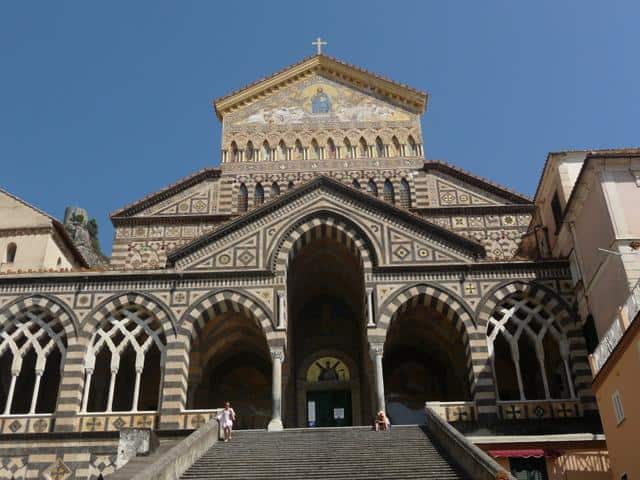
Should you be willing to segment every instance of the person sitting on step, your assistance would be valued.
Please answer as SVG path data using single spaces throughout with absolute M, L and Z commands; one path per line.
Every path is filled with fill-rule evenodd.
M 382 410 L 378 412 L 374 421 L 374 429 L 375 431 L 388 430 L 390 426 L 390 422 L 388 418 L 383 410 Z

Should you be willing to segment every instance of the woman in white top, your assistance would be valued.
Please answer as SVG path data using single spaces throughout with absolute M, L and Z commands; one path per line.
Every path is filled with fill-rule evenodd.
M 230 402 L 226 401 L 224 408 L 216 417 L 220 425 L 223 429 L 224 435 L 224 441 L 227 442 L 231 439 L 231 434 L 233 423 L 237 419 L 234 410 L 230 407 Z

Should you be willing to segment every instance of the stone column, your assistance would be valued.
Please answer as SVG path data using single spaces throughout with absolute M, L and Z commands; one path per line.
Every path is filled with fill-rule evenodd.
M 286 291 L 277 291 L 278 305 L 278 322 L 277 329 L 286 329 L 286 317 L 287 313 L 286 308 Z
M 283 431 L 282 412 L 282 363 L 284 360 L 284 349 L 272 348 L 270 352 L 272 360 L 272 417 L 267 428 L 268 431 Z
M 377 411 L 381 410 L 386 411 L 385 402 L 384 382 L 383 371 L 383 366 L 382 362 L 383 356 L 384 344 L 375 343 L 377 344 L 370 343 L 370 354 L 374 363 L 376 396 L 377 404 Z
M 373 306 L 373 288 L 367 288 L 366 292 L 367 300 L 367 327 L 375 327 L 374 315 Z

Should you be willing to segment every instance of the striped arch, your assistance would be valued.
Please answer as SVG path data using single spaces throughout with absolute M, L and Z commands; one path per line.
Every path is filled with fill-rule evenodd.
M 286 272 L 295 255 L 305 246 L 314 240 L 321 239 L 329 239 L 336 240 L 346 246 L 353 255 L 360 260 L 365 277 L 372 272 L 373 267 L 377 262 L 374 248 L 371 242 L 361 229 L 350 221 L 331 212 L 315 212 L 298 221 L 286 231 L 272 253 L 268 263 L 274 272 Z
M 569 341 L 569 356 L 571 363 L 571 370 L 575 392 L 580 399 L 585 410 L 597 410 L 596 400 L 590 388 L 592 376 L 588 361 L 588 354 L 584 337 L 577 318 L 569 305 L 557 293 L 545 286 L 534 282 L 515 281 L 499 285 L 486 294 L 478 306 L 477 315 L 479 329 L 485 337 L 490 317 L 502 301 L 515 294 L 521 294 L 539 304 L 544 305 L 546 310 L 554 316 Z M 487 366 L 486 371 L 493 376 L 490 360 L 487 356 Z M 492 401 L 496 402 L 496 393 L 494 389 Z
M 232 290 L 220 290 L 202 298 L 188 308 L 180 319 L 177 340 L 167 344 L 167 356 L 165 372 L 165 381 L 162 398 L 162 419 L 161 428 L 179 428 L 180 424 L 179 414 L 186 408 L 188 386 L 190 354 L 192 341 L 200 336 L 207 322 L 214 316 L 228 312 L 242 313 L 255 320 L 264 334 L 268 345 L 282 347 L 284 343 L 284 337 L 275 331 L 270 315 L 270 311 L 263 303 L 246 293 L 242 293 Z
M 0 329 L 3 329 L 4 324 L 22 313 L 32 308 L 37 307 L 47 311 L 61 324 L 65 332 L 67 339 L 71 339 L 76 338 L 78 321 L 70 309 L 60 300 L 48 295 L 33 295 L 31 296 L 23 296 L 4 306 L 0 311 Z
M 113 312 L 123 307 L 130 305 L 137 305 L 144 308 L 156 318 L 161 324 L 164 334 L 167 339 L 174 337 L 176 332 L 175 327 L 176 322 L 174 316 L 162 301 L 149 294 L 134 291 L 115 295 L 105 300 L 87 315 L 87 320 L 85 320 L 82 326 L 82 335 L 88 337 L 92 336 L 98 326 Z
M 61 375 L 57 388 L 56 409 L 60 402 L 60 398 L 64 393 L 64 372 L 68 367 L 70 352 L 77 340 L 77 321 L 70 309 L 55 297 L 43 295 L 22 296 L 0 309 L 0 355 L 9 349 L 12 354 L 12 362 L 11 369 L 14 382 L 23 369 L 23 357 L 32 350 L 37 356 L 35 369 L 43 371 L 52 351 L 56 348 L 60 356 Z M 36 404 L 39 392 L 40 380 L 39 376 L 32 392 L 30 413 L 35 413 Z M 11 399 L 6 399 L 7 405 L 0 405 L 0 412 L 11 407 Z
M 486 341 L 482 334 L 478 333 L 472 314 L 462 299 L 452 292 L 439 286 L 428 284 L 415 284 L 404 289 L 385 302 L 380 310 L 377 327 L 387 332 L 392 322 L 396 319 L 398 315 L 415 306 L 422 305 L 430 307 L 445 316 L 455 327 L 460 334 L 465 349 L 467 364 L 467 376 L 469 383 L 471 397 L 478 401 L 480 392 L 484 389 L 478 382 L 480 370 L 476 367 L 478 354 L 487 350 Z
M 265 335 L 268 343 L 274 338 L 275 329 L 267 308 L 263 303 L 246 293 L 242 293 L 232 290 L 222 290 L 202 298 L 185 312 L 180 321 L 181 330 L 188 335 L 190 340 L 200 335 L 206 323 L 214 316 L 228 312 L 243 313 L 249 317 L 254 319 Z
M 85 387 L 85 358 L 93 336 L 100 324 L 108 318 L 111 313 L 129 305 L 137 305 L 145 309 L 157 319 L 161 326 L 168 346 L 176 341 L 175 320 L 166 306 L 158 299 L 151 295 L 134 291 L 125 293 L 113 295 L 102 302 L 89 313 L 82 324 L 76 343 L 69 346 L 61 384 L 61 392 L 57 412 L 58 418 L 55 425 L 55 431 L 72 431 L 76 429 L 74 415 L 81 409 Z

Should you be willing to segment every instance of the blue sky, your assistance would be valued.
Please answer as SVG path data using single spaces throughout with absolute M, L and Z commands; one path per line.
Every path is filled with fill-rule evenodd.
M 640 16 L 640 2 L 600 1 L 364 1 L 325 0 L 321 2 L 267 1 L 1 2 L 0 14 L 0 185 L 61 219 L 65 205 L 84 206 L 99 222 L 103 247 L 109 253 L 112 237 L 108 213 L 199 169 L 219 164 L 220 127 L 210 101 L 313 53 L 312 41 L 318 34 L 329 41 L 326 53 L 430 93 L 430 103 L 422 124 L 427 158 L 447 161 L 529 195 L 533 194 L 547 152 L 566 149 L 635 146 L 640 144 L 640 54 L 637 21 Z

